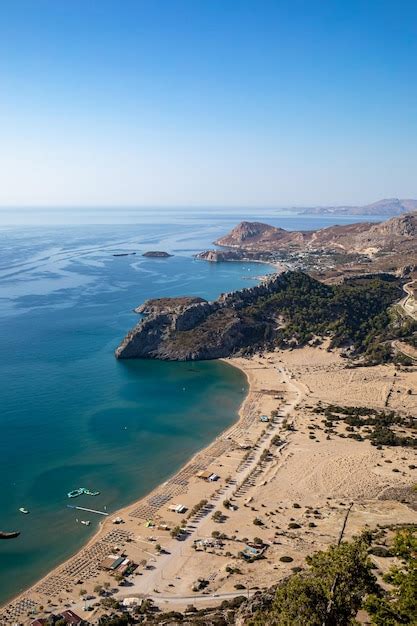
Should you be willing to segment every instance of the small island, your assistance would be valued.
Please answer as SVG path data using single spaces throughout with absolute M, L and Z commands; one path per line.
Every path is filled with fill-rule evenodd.
M 143 257 L 154 258 L 167 258 L 172 256 L 174 256 L 164 251 L 148 251 L 142 254 Z

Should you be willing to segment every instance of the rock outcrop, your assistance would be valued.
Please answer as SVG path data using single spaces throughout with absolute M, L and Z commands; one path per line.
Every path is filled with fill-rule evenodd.
M 266 340 L 269 335 L 269 326 L 260 321 L 249 320 L 241 313 L 249 306 L 257 302 L 259 298 L 270 295 L 281 289 L 283 282 L 281 275 L 274 274 L 261 284 L 253 287 L 222 295 L 217 301 L 209 302 L 204 300 L 187 302 L 184 298 L 165 298 L 160 301 L 156 300 L 149 301 L 139 308 L 139 312 L 148 314 L 126 336 L 114 353 L 118 359 L 140 358 L 154 358 L 166 360 L 187 360 L 210 359 L 225 357 L 241 349 Z
M 146 315 L 164 313 L 169 313 L 175 310 L 179 310 L 194 304 L 206 302 L 203 298 L 190 296 L 182 296 L 178 297 L 172 297 L 151 299 L 147 300 L 141 305 L 134 309 L 135 313 Z

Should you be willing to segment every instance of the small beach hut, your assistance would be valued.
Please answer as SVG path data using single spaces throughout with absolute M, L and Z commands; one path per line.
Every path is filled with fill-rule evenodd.
M 208 480 L 212 473 L 211 471 L 207 470 L 203 470 L 197 473 L 197 477 L 202 479 L 204 480 Z

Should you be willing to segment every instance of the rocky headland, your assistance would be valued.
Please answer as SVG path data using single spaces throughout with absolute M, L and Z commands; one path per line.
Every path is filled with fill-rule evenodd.
M 147 358 L 184 361 L 189 360 L 213 359 L 278 347 L 296 347 L 329 335 L 335 346 L 348 346 L 351 353 L 360 353 L 365 347 L 369 350 L 377 339 L 382 315 L 386 316 L 388 324 L 387 308 L 402 296 L 399 279 L 391 275 L 372 276 L 347 280 L 341 285 L 327 285 L 302 272 L 286 272 L 269 276 L 259 285 L 230 293 L 223 294 L 215 301 L 209 302 L 202 299 L 170 298 L 149 301 L 136 310 L 145 316 L 126 336 L 114 353 L 118 359 Z
M 155 358 L 169 360 L 192 360 L 221 358 L 234 353 L 237 349 L 249 346 L 253 341 L 265 339 L 268 334 L 263 324 L 248 323 L 243 314 L 246 308 L 262 297 L 266 297 L 274 293 L 282 287 L 281 275 L 273 275 L 260 285 L 227 294 L 222 294 L 218 300 L 209 302 L 202 299 L 170 298 L 148 301 L 136 311 L 147 315 L 127 335 L 115 352 L 116 358 Z
M 240 260 L 274 262 L 284 263 L 288 269 L 300 269 L 320 278 L 336 280 L 347 275 L 360 274 L 367 272 L 394 272 L 406 265 L 417 264 L 417 212 L 395 217 L 380 223 L 368 222 L 332 226 L 314 231 L 290 231 L 260 222 L 241 222 L 227 234 L 213 242 L 221 249 L 207 250 L 196 256 L 200 259 L 215 262 Z
M 145 301 L 144 303 L 134 309 L 135 313 L 146 315 L 168 313 L 175 311 L 179 311 L 191 305 L 201 303 L 208 302 L 204 299 L 199 297 L 187 296 L 180 296 L 178 297 L 171 297 L 150 299 Z

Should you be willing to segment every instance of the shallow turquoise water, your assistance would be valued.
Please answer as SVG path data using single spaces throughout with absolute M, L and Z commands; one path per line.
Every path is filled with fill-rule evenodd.
M 176 363 L 145 361 L 116 362 L 112 351 L 138 318 L 131 310 L 149 297 L 191 294 L 213 299 L 221 292 L 252 285 L 257 275 L 271 270 L 267 266 L 256 264 L 211 264 L 194 260 L 191 254 L 204 248 L 238 221 L 234 215 L 193 216 L 152 225 L 152 213 L 129 225 L 6 228 L 0 231 L 0 512 L 0 530 L 22 530 L 19 539 L 0 542 L 0 602 L 13 595 L 70 554 L 92 534 L 98 521 L 93 515 L 90 529 L 75 523 L 76 514 L 67 508 L 67 492 L 82 485 L 101 492 L 97 498 L 79 497 L 76 504 L 114 510 L 142 496 L 178 469 L 187 459 L 236 419 L 238 409 L 247 389 L 244 374 L 220 362 Z M 268 221 L 287 227 L 319 227 L 329 222 L 291 217 Z M 175 253 L 171 259 L 143 259 L 139 253 L 151 249 L 160 249 Z M 137 256 L 113 257 L 113 252 L 137 251 Z M 22 505 L 31 511 L 26 517 L 17 511 Z
M 143 495 L 179 468 L 197 450 L 203 447 L 235 419 L 247 385 L 242 373 L 219 362 L 173 363 L 147 361 L 115 361 L 113 350 L 138 317 L 131 310 L 149 296 L 193 293 L 212 298 L 222 291 L 250 284 L 246 276 L 260 272 L 259 265 L 248 271 L 240 265 L 214 266 L 179 255 L 166 260 L 143 259 L 139 256 L 113 257 L 111 251 L 130 248 L 142 251 L 161 238 L 157 228 L 140 227 L 117 232 L 101 227 L 19 231 L 9 230 L 0 234 L 0 341 L 3 355 L 0 364 L 1 403 L 0 420 L 0 530 L 21 529 L 19 539 L 0 542 L 0 601 L 10 597 L 79 547 L 94 530 L 98 516 L 84 514 L 93 522 L 90 528 L 75 524 L 76 513 L 66 508 L 68 491 L 82 485 L 101 492 L 100 497 L 78 497 L 77 504 L 113 510 Z M 26 517 L 17 511 L 22 505 L 31 511 Z

